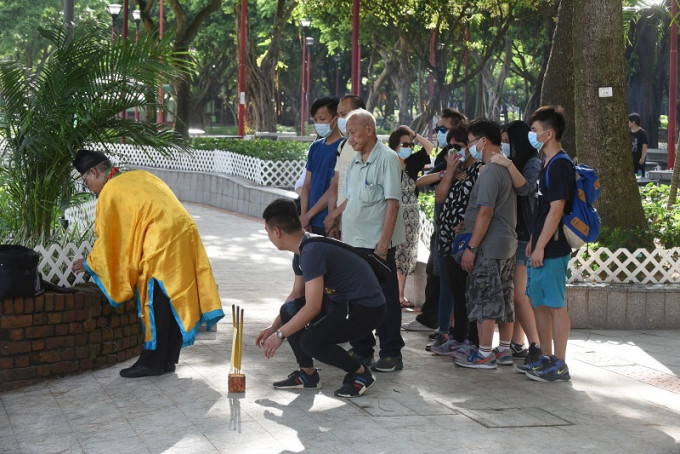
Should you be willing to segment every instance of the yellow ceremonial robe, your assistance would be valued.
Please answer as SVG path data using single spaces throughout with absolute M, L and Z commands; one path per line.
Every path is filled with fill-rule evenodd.
M 183 335 L 183 346 L 192 345 L 199 327 L 204 322 L 209 330 L 224 315 L 217 287 L 209 261 L 194 221 L 170 189 L 161 179 L 141 169 L 122 173 L 109 180 L 100 192 L 97 204 L 95 227 L 96 240 L 92 250 L 85 262 L 85 268 L 113 306 L 118 307 L 135 295 L 145 337 L 145 349 L 156 350 L 156 330 L 153 319 L 153 300 L 154 286 L 158 284 L 170 301 L 171 310 Z

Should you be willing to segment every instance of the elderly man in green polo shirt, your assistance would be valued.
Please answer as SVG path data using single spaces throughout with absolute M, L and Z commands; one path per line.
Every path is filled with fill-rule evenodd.
M 376 371 L 387 372 L 403 369 L 401 353 L 404 343 L 400 333 L 401 317 L 395 256 L 395 247 L 405 241 L 403 216 L 400 205 L 401 197 L 401 165 L 397 154 L 384 144 L 378 141 L 374 116 L 364 109 L 356 109 L 349 114 L 346 127 L 348 142 L 358 152 L 350 164 L 346 174 L 344 194 L 348 201 L 343 216 L 343 241 L 351 245 L 374 253 L 387 261 L 392 272 L 389 278 L 381 284 L 386 303 L 385 318 L 376 331 L 380 340 L 380 358 L 371 368 Z M 372 363 L 376 340 L 372 333 L 365 337 L 352 341 L 350 354 L 366 365 Z

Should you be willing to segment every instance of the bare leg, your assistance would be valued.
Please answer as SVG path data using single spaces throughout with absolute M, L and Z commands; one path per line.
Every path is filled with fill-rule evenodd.
M 514 330 L 512 340 L 515 344 L 523 344 L 525 333 L 529 343 L 539 343 L 539 339 L 533 310 L 529 299 L 526 295 L 527 277 L 527 266 L 515 264 L 514 280 L 514 296 L 515 318 Z
M 499 338 L 504 341 L 510 339 L 513 333 L 513 325 L 517 325 L 514 323 L 500 323 L 499 326 Z
M 397 273 L 399 288 L 399 300 L 401 304 L 403 304 L 405 300 L 404 293 L 407 276 L 400 273 Z
M 546 355 L 553 355 L 553 320 L 551 312 L 549 308 L 545 306 L 539 306 L 534 309 L 536 320 L 536 324 L 542 352 Z
M 493 338 L 495 327 L 495 320 L 491 319 L 484 319 L 482 322 L 478 321 L 477 323 L 479 334 L 479 346 L 493 346 Z
M 554 345 L 554 355 L 563 360 L 566 358 L 566 351 L 567 343 L 570 331 L 570 319 L 566 307 L 560 308 L 548 308 L 551 314 L 552 324 L 552 330 Z

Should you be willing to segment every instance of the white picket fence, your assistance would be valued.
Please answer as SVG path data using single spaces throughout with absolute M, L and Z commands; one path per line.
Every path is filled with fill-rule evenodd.
M 266 186 L 293 186 L 305 164 L 301 161 L 267 161 L 221 150 L 197 150 L 191 155 L 181 155 L 173 159 L 166 158 L 155 151 L 127 144 L 114 144 L 107 151 L 117 165 L 143 166 L 208 173 L 218 173 L 239 176 Z M 568 283 L 624 283 L 657 284 L 680 283 L 680 248 L 630 251 L 623 249 L 612 251 L 606 248 L 594 250 L 583 247 L 570 259 Z M 70 243 L 63 247 L 56 245 L 35 248 L 42 255 L 40 270 L 45 278 L 66 287 L 83 282 L 83 275 L 75 276 L 69 268 L 74 259 L 86 257 L 91 249 L 90 242 L 79 245 Z M 68 210 L 65 217 L 82 231 L 93 224 L 96 206 L 94 200 Z M 420 212 L 420 238 L 427 247 L 434 225 Z
M 144 147 L 128 144 L 107 144 L 107 147 L 91 145 L 90 149 L 97 149 L 107 153 L 116 165 L 129 165 L 206 173 L 225 174 L 244 178 L 264 186 L 292 187 L 300 176 L 305 165 L 305 161 L 268 161 L 223 150 L 194 150 L 191 154 L 179 153 L 173 158 L 165 157 L 151 147 Z
M 631 251 L 624 249 L 611 250 L 607 248 L 599 248 L 595 250 L 585 246 L 573 253 L 569 263 L 568 276 L 568 283 L 622 283 L 655 284 L 680 283 L 680 248 L 664 249 L 659 248 L 649 251 L 642 249 Z M 420 239 L 428 248 L 434 227 L 421 210 L 420 215 Z

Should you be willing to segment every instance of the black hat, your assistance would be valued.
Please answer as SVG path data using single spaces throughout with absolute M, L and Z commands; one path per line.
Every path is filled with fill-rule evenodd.
M 98 164 L 109 159 L 107 156 L 101 152 L 92 150 L 81 149 L 77 151 L 73 164 L 77 171 L 81 174 L 85 173 L 93 167 Z

